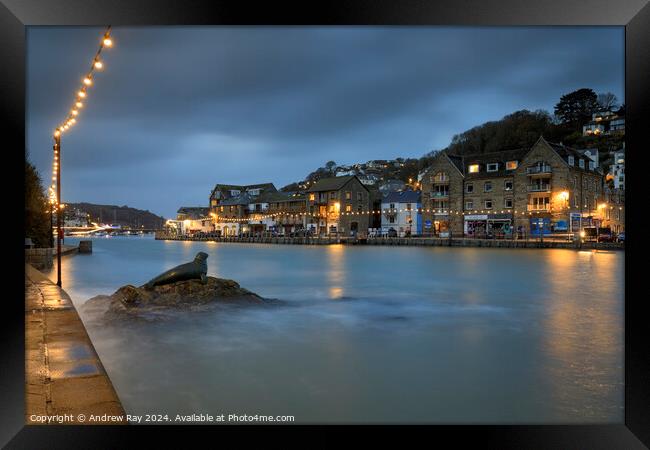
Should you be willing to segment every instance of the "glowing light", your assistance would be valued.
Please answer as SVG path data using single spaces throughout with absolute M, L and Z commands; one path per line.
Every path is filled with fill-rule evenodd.
M 101 61 L 97 60 L 96 60 L 94 64 L 94 67 L 99 70 L 101 70 L 103 67 L 103 63 Z
M 83 106 L 83 102 L 79 101 L 78 100 L 75 104 L 76 107 L 78 108 L 82 108 Z
M 75 109 L 71 111 L 72 114 L 76 116 L 77 114 L 78 116 L 78 111 Z
M 103 45 L 106 47 L 112 47 L 113 43 L 111 39 L 107 35 L 103 41 Z
M 83 83 L 87 85 L 88 86 L 90 86 L 92 83 L 92 78 L 91 80 L 90 76 L 88 76 L 83 79 Z
M 86 94 L 84 90 L 80 90 L 77 95 L 81 98 L 85 98 L 86 96 Z

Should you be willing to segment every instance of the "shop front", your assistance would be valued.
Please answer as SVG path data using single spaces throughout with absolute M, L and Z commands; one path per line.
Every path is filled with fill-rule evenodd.
M 511 236 L 513 220 L 511 214 L 481 214 L 477 215 L 466 215 L 464 218 L 464 233 L 466 237 L 483 238 L 504 238 Z
M 449 237 L 450 226 L 449 217 L 448 215 L 438 214 L 434 215 L 431 228 L 434 235 L 438 237 Z

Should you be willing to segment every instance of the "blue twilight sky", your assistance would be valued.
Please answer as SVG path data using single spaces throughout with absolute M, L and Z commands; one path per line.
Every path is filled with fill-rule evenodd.
M 430 150 L 445 148 L 454 134 L 521 109 L 551 111 L 561 95 L 582 87 L 615 94 L 624 102 L 624 29 L 620 27 L 223 27 L 113 27 L 114 48 L 104 52 L 105 69 L 97 75 L 76 126 L 62 138 L 62 201 L 127 205 L 171 217 L 181 205 L 207 205 L 210 191 L 216 182 L 238 184 L 273 182 L 277 188 L 302 178 L 330 159 L 342 164 L 398 157 L 419 157 Z M 95 53 L 104 29 L 91 27 L 29 27 L 27 35 L 28 50 L 27 149 L 47 185 L 51 176 L 52 130 L 65 117 Z

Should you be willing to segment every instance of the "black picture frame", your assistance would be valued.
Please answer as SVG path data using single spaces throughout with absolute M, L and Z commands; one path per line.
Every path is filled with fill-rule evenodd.
M 0 46 L 3 69 L 0 73 L 0 89 L 2 93 L 2 123 L 6 126 L 4 134 L 5 155 L 17 159 L 4 163 L 18 171 L 24 154 L 19 150 L 25 139 L 25 51 L 25 27 L 39 25 L 224 25 L 228 24 L 269 25 L 460 25 L 465 26 L 610 25 L 625 26 L 626 73 L 625 78 L 626 128 L 627 158 L 626 196 L 627 226 L 625 298 L 625 423 L 620 425 L 466 426 L 393 427 L 387 431 L 426 432 L 436 443 L 451 438 L 456 444 L 471 443 L 490 448 L 560 448 L 565 449 L 604 448 L 647 448 L 650 444 L 650 351 L 646 339 L 642 262 L 633 263 L 634 255 L 643 256 L 643 206 L 635 192 L 642 192 L 640 179 L 649 150 L 644 134 L 650 101 L 650 6 L 646 0 L 612 1 L 596 0 L 508 1 L 486 0 L 458 0 L 442 4 L 424 0 L 370 0 L 288 3 L 267 2 L 254 5 L 244 2 L 208 1 L 130 0 L 2 0 L 0 7 Z M 0 386 L 3 402 L 0 415 L 0 443 L 12 448 L 129 448 L 134 439 L 143 433 L 169 442 L 180 431 L 218 434 L 220 441 L 226 434 L 237 433 L 229 438 L 246 440 L 250 430 L 272 432 L 288 429 L 283 426 L 208 427 L 58 426 L 24 426 L 24 341 L 23 304 L 18 294 L 4 297 L 6 308 L 2 315 L 2 366 L 0 372 Z M 338 428 L 302 427 L 291 428 L 310 432 L 307 439 L 325 443 L 313 434 L 338 440 Z M 22 258 L 21 236 L 15 238 L 16 262 Z M 380 438 L 387 428 L 363 427 Z M 182 442 L 200 442 L 183 434 Z M 8 280 L 19 289 L 19 276 Z M 22 264 L 17 262 L 18 272 L 22 272 Z M 20 195 L 12 200 L 21 203 Z

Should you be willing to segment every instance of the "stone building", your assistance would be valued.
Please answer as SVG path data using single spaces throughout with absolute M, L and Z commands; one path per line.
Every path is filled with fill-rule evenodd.
M 598 207 L 601 218 L 601 226 L 610 228 L 614 234 L 618 234 L 625 231 L 625 194 L 623 189 L 614 189 L 604 188 L 604 201 Z
M 592 225 L 601 218 L 597 207 L 603 198 L 603 173 L 591 159 L 578 150 L 560 144 L 550 143 L 540 137 L 520 163 L 515 175 L 515 206 L 516 214 L 515 227 L 535 236 L 543 229 L 544 234 L 556 232 L 579 232 L 582 227 Z
M 243 194 L 247 194 L 252 198 L 256 197 L 265 192 L 275 192 L 277 191 L 275 187 L 272 183 L 260 183 L 262 184 L 242 185 L 238 185 L 216 184 L 210 194 L 209 201 L 210 212 L 217 213 L 217 208 L 224 200 L 241 196 Z
M 308 227 L 318 234 L 327 234 L 340 233 L 344 235 L 360 232 L 366 233 L 369 227 L 370 207 L 370 193 L 366 186 L 362 184 L 357 176 L 353 175 L 322 179 L 318 181 L 307 190 Z
M 285 235 L 293 232 L 305 230 L 307 222 L 307 205 L 306 200 L 307 196 L 303 193 L 297 193 L 276 192 L 274 193 L 263 194 L 264 200 L 268 201 L 269 206 L 268 213 L 273 224 L 271 227 L 277 232 Z
M 592 159 L 577 150 L 558 144 L 549 143 L 541 137 L 529 148 L 506 150 L 498 152 L 461 156 L 440 152 L 422 177 L 422 201 L 423 235 L 447 237 L 451 231 L 452 236 L 489 237 L 512 237 L 513 228 L 527 234 L 538 234 L 541 228 L 546 233 L 577 232 L 583 227 L 598 220 L 598 201 L 602 199 L 603 175 Z

